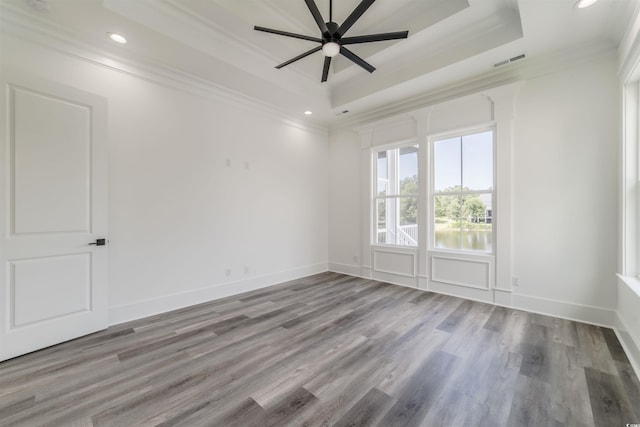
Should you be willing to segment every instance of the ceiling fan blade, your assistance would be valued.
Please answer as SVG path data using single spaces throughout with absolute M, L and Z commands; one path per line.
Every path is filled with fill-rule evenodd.
M 366 70 L 371 74 L 376 68 L 371 65 L 358 56 L 354 53 L 343 46 L 342 46 L 340 50 L 340 54 L 341 54 L 353 62 L 360 66 Z
M 403 31 L 401 32 L 397 32 L 385 33 L 366 35 L 351 37 L 345 37 L 340 40 L 341 44 L 345 45 L 363 43 L 383 41 L 399 39 L 403 39 L 408 37 L 408 31 Z
M 278 69 L 282 68 L 294 62 L 304 58 L 316 52 L 320 51 L 322 47 L 318 45 L 318 47 L 312 49 L 285 62 L 276 66 L 275 68 Z
M 295 38 L 322 43 L 322 39 L 315 37 L 308 36 L 277 30 L 263 27 L 259 26 L 254 26 L 254 30 L 264 32 L 285 36 Z
M 332 57 L 325 57 L 323 70 L 321 82 L 326 82 L 328 77 L 329 70 L 331 62 Z
M 305 0 L 305 1 L 322 34 L 327 37 L 329 36 L 329 31 L 327 26 L 323 18 L 314 1 L 315 0 Z
M 362 0 L 361 2 L 353 11 L 342 24 L 338 29 L 336 33 L 338 37 L 342 37 L 352 26 L 366 11 L 374 2 L 376 0 Z

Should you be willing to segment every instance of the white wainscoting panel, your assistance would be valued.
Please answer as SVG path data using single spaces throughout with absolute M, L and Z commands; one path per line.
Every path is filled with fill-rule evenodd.
M 432 281 L 448 284 L 462 286 L 479 289 L 489 290 L 493 277 L 492 259 L 482 260 L 455 258 L 449 256 L 431 255 L 431 277 Z
M 44 321 L 62 317 L 91 309 L 91 253 L 22 260 L 10 261 L 11 286 L 10 306 L 11 320 L 9 328 L 14 329 Z
M 416 277 L 416 255 L 412 252 L 397 251 L 384 249 L 386 250 L 375 248 L 373 251 L 373 268 L 375 272 L 396 275 L 406 277 Z

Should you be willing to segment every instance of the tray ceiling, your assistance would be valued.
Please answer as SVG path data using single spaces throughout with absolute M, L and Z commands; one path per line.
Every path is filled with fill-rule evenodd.
M 306 109 L 314 109 L 314 120 L 327 124 L 337 121 L 336 114 L 346 109 L 361 113 L 454 85 L 476 77 L 496 72 L 495 63 L 525 53 L 527 62 L 562 52 L 588 50 L 590 46 L 614 48 L 619 44 L 635 4 L 633 0 L 601 0 L 591 8 L 579 10 L 574 7 L 574 0 L 377 0 L 348 32 L 347 36 L 409 30 L 409 39 L 356 45 L 351 46 L 353 51 L 378 69 L 371 75 L 344 58 L 337 57 L 331 68 L 328 82 L 320 83 L 323 57 L 320 51 L 280 70 L 274 70 L 274 66 L 314 47 L 315 43 L 254 31 L 256 25 L 319 37 L 317 26 L 303 0 L 48 0 L 51 13 L 43 14 L 30 9 L 24 0 L 0 0 L 3 14 L 19 15 L 23 22 L 33 20 L 34 26 L 48 25 L 54 30 L 123 58 L 155 64 L 191 76 L 201 82 L 225 88 L 295 115 Z M 360 0 L 334 0 L 333 21 L 341 23 L 358 4 Z M 119 31 L 125 33 L 130 42 L 122 48 L 105 41 L 105 31 Z M 319 10 L 328 22 L 329 0 L 317 0 Z

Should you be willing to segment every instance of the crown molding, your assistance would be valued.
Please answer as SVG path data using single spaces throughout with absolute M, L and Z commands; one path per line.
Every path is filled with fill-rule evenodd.
M 638 62 L 640 58 L 640 3 L 637 3 L 631 17 L 630 22 L 624 34 L 618 50 L 619 58 L 619 72 L 623 81 L 630 81 L 638 78 Z
M 489 89 L 535 78 L 573 68 L 582 64 L 600 60 L 617 60 L 617 54 L 615 46 L 601 42 L 592 42 L 583 44 L 572 48 L 554 52 L 538 57 L 496 68 L 483 74 L 459 81 L 453 84 L 422 92 L 414 97 L 356 114 L 343 121 L 330 125 L 330 132 L 361 127 L 391 117 L 404 114 L 433 105 L 449 101 L 458 98 L 483 92 Z
M 268 103 L 211 81 L 147 58 L 135 60 L 121 56 L 111 51 L 99 48 L 81 41 L 66 29 L 38 16 L 31 15 L 16 7 L 6 3 L 0 3 L 0 33 L 42 47 L 84 62 L 167 87 L 218 102 L 223 101 L 242 109 L 249 110 L 279 121 L 283 124 L 324 136 L 329 135 L 327 126 L 309 121 L 303 122 L 282 109 L 276 104 Z

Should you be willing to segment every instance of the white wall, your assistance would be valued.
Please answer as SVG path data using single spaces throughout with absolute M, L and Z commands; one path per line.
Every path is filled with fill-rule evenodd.
M 514 275 L 519 278 L 520 286 L 514 292 L 534 297 L 614 310 L 616 304 L 617 234 L 618 137 L 619 111 L 616 61 L 613 57 L 607 60 L 600 60 L 526 81 L 517 98 L 513 154 L 514 158 L 513 208 L 514 212 Z
M 513 139 L 512 187 L 513 221 L 512 239 L 513 273 L 520 285 L 513 288 L 512 304 L 530 310 L 597 323 L 613 325 L 616 302 L 617 205 L 617 128 L 619 120 L 615 55 L 607 55 L 575 67 L 547 74 L 526 81 L 516 97 Z M 353 266 L 352 253 L 360 249 L 359 234 L 349 231 L 356 226 L 352 215 L 360 206 L 362 187 L 349 182 L 360 168 L 360 141 L 357 135 L 346 131 L 332 133 L 330 140 L 331 178 L 329 203 L 330 267 L 338 269 L 344 266 L 356 271 L 359 266 Z
M 360 138 L 357 133 L 350 130 L 345 130 L 331 135 L 329 149 L 329 198 L 330 202 L 329 217 L 329 252 L 330 260 L 337 265 L 332 266 L 333 270 L 348 272 L 351 274 L 360 275 L 361 271 L 360 267 L 362 259 L 362 213 L 361 195 L 362 183 Z
M 325 270 L 327 266 L 328 240 L 327 200 L 328 196 L 328 150 L 326 134 L 287 124 L 274 115 L 262 112 L 258 108 L 211 94 L 200 96 L 69 56 L 3 35 L 1 64 L 108 98 L 109 112 L 109 210 L 110 268 L 109 301 L 112 322 L 118 322 Z

